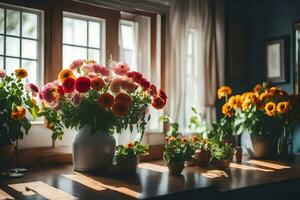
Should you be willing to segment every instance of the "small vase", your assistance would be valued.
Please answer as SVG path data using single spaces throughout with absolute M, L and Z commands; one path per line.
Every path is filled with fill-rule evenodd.
M 73 163 L 75 171 L 88 171 L 101 170 L 105 169 L 112 163 L 115 152 L 115 148 L 116 144 L 114 137 L 105 132 L 98 130 L 92 133 L 91 126 L 84 126 L 78 133 L 75 138 L 73 145 Z
M 291 157 L 291 150 L 289 151 L 290 146 L 292 149 L 292 141 L 289 136 L 290 132 L 290 130 L 288 126 L 286 125 L 284 125 L 282 133 L 279 138 L 278 140 L 277 147 L 277 151 L 278 159 L 281 160 L 289 160 Z
M 168 165 L 169 170 L 170 174 L 176 176 L 180 176 L 184 167 L 184 163 L 186 162 L 182 161 L 175 161 L 173 162 L 169 162 Z
M 0 171 L 5 170 L 11 167 L 15 160 L 16 146 L 12 144 L 8 145 L 0 146 Z
M 203 167 L 207 165 L 209 162 L 211 158 L 211 151 L 209 150 L 202 149 L 200 150 L 196 150 L 195 153 L 194 157 L 195 157 L 196 162 L 199 167 Z
M 237 163 L 241 163 L 242 159 L 242 147 L 238 146 L 240 147 L 235 147 L 235 162 Z

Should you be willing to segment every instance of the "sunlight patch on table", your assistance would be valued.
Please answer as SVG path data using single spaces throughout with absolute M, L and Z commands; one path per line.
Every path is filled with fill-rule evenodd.
M 138 166 L 138 168 L 152 170 L 152 171 L 163 172 L 167 172 L 169 171 L 168 167 L 160 165 L 149 163 L 140 163 Z
M 268 172 L 272 172 L 275 170 L 269 169 L 267 169 L 255 167 L 246 165 L 239 164 L 233 163 L 231 163 L 230 166 L 231 168 L 235 168 L 243 170 L 248 170 L 253 171 L 257 170 L 258 171 Z
M 282 165 L 269 162 L 263 161 L 254 160 L 250 160 L 246 162 L 248 163 L 258 165 L 269 168 L 278 170 L 281 169 L 287 169 L 291 168 L 290 166 Z
M 40 181 L 35 181 L 37 182 L 30 182 L 14 184 L 7 185 L 10 187 L 26 196 L 30 196 L 38 194 L 46 198 L 46 199 L 53 200 L 63 199 L 66 200 L 72 200 L 79 199 L 69 194 L 68 193 L 53 187 L 45 183 Z
M 0 189 L 0 200 L 14 200 L 14 198 L 4 191 Z
M 201 175 L 207 178 L 214 178 L 225 177 L 229 177 L 227 173 L 225 171 L 219 170 L 208 170 L 205 172 L 201 173 Z

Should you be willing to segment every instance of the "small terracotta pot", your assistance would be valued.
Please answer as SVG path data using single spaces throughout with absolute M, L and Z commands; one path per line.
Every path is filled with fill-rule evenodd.
M 240 147 L 235 147 L 235 162 L 240 163 L 241 163 L 242 159 L 242 147 L 238 146 Z
M 112 163 L 112 165 L 108 167 L 109 172 L 116 175 L 128 175 L 135 174 L 137 170 L 137 167 L 139 162 L 139 158 L 140 157 L 136 156 L 135 157 L 121 158 L 118 159 L 116 164 L 114 166 Z
M 176 162 L 172 162 L 168 163 L 168 166 L 170 174 L 176 176 L 180 176 L 184 167 L 184 163 L 186 162 L 182 161 L 174 161 Z
M 200 150 L 201 149 L 197 150 L 196 149 L 194 157 L 198 166 L 202 167 L 207 165 L 209 162 L 211 158 L 211 151 L 209 150 L 202 149 Z
M 14 162 L 16 149 L 15 145 L 11 144 L 13 145 L 10 145 L 0 146 L 0 170 L 3 170 L 8 168 L 11 167 L 12 163 Z

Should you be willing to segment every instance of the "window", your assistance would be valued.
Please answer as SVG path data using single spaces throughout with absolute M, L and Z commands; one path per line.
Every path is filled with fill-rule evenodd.
M 67 68 L 73 60 L 77 59 L 81 59 L 94 60 L 98 63 L 105 65 L 105 50 L 104 46 L 105 32 L 105 20 L 98 18 L 68 13 L 64 12 L 63 23 L 63 67 Z
M 43 47 L 42 29 L 43 17 L 42 12 L 40 11 L 12 6 L 9 6 L 0 4 L 0 67 L 6 70 L 7 74 L 10 74 L 20 67 L 26 68 L 30 76 L 24 81 L 34 83 L 40 86 L 43 84 L 43 58 Z

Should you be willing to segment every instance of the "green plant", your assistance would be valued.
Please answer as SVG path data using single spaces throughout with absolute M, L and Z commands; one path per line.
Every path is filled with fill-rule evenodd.
M 169 126 L 169 129 L 167 133 L 167 136 L 172 136 L 177 137 L 182 134 L 180 133 L 179 129 L 179 125 L 178 123 L 173 121 L 168 115 L 164 115 L 162 116 L 161 116 L 159 120 L 165 122 L 167 122 Z
M 36 117 L 39 110 L 35 100 L 31 97 L 29 92 L 25 90 L 25 88 L 22 79 L 27 76 L 27 71 L 22 68 L 16 70 L 16 72 L 11 74 L 10 76 L 6 75 L 5 71 L 1 70 L 0 72 L 1 76 L 0 83 L 0 145 L 4 145 L 11 144 L 12 142 L 23 138 L 23 133 L 27 134 L 31 126 L 30 122 L 26 116 L 26 109 L 31 113 L 34 118 Z
M 115 157 L 118 161 L 118 159 L 128 158 L 132 158 L 136 156 L 147 155 L 148 155 L 149 147 L 148 145 L 144 145 L 137 141 L 133 142 L 131 142 L 125 145 L 121 145 L 117 146 L 116 154 Z
M 230 160 L 232 157 L 234 152 L 234 148 L 229 144 L 220 142 L 218 143 L 213 143 L 212 146 L 212 159 L 215 160 Z

